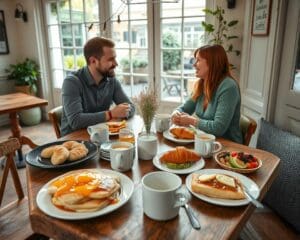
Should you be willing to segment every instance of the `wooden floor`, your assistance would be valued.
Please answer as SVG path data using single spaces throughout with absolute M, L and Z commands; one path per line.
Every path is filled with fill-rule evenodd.
M 247 240 L 249 239 L 253 240 L 278 239 L 282 239 L 286 240 L 291 239 L 300 239 L 299 236 L 289 231 L 287 226 L 282 223 L 279 219 L 267 213 L 261 213 L 258 212 L 254 213 L 244 229 L 239 239 Z M 28 202 L 26 198 L 20 205 L 3 215 L 0 215 L 0 240 L 9 239 L 17 240 L 22 239 L 32 239 L 30 237 L 33 233 L 31 229 L 28 214 Z M 40 145 L 50 142 L 55 141 L 56 137 L 52 125 L 48 122 L 44 122 L 38 125 L 30 127 L 23 127 L 22 130 L 23 135 L 29 136 L 34 142 Z M 9 176 L 8 183 L 5 190 L 2 206 L 11 201 L 17 198 L 12 181 L 11 176 Z M 10 132 L 9 126 L 0 127 L 0 142 L 6 139 L 11 135 Z M 19 169 L 18 172 L 24 188 L 25 195 L 27 195 L 26 174 L 25 169 Z M 25 153 L 30 151 L 29 146 L 23 146 L 23 152 Z
M 0 240 L 9 239 L 17 240 L 26 239 L 33 234 L 31 229 L 29 220 L 28 215 L 28 201 L 26 197 L 19 206 L 17 206 L 10 211 L 0 216 Z M 36 144 L 41 145 L 56 140 L 56 136 L 50 122 L 44 122 L 38 125 L 29 127 L 22 127 L 22 134 L 31 138 Z M 17 197 L 12 180 L 10 175 L 5 189 L 3 201 L 1 206 L 5 206 L 6 204 L 18 198 Z M 18 169 L 18 173 L 20 177 L 24 192 L 27 197 L 26 173 L 25 168 L 22 169 Z M 0 127 L 0 142 L 7 139 L 11 134 L 9 126 Z M 31 150 L 28 146 L 24 146 L 22 150 L 25 154 Z

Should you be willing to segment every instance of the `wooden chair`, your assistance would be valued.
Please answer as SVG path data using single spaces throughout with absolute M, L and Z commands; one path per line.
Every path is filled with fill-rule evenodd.
M 243 138 L 243 144 L 248 146 L 250 142 L 252 136 L 255 132 L 257 127 L 257 124 L 255 120 L 250 117 L 243 114 L 241 114 L 240 123 L 240 127 L 242 132 Z
M 49 111 L 48 114 L 50 121 L 51 121 L 56 134 L 57 138 L 60 138 L 61 136 L 60 130 L 61 124 L 61 120 L 63 108 L 62 106 L 59 106 Z
M 165 77 L 163 77 L 163 81 L 164 85 L 163 91 L 167 90 L 167 91 L 170 96 L 174 95 L 173 92 L 174 89 L 175 91 L 175 95 L 177 94 L 179 97 L 181 93 L 180 90 L 180 80 L 178 79 L 172 79 Z
M 8 176 L 9 170 L 11 171 L 12 178 L 14 183 L 15 189 L 18 196 L 18 200 L 12 202 L 3 207 L 1 207 L 0 212 L 2 214 L 11 208 L 12 206 L 24 199 L 24 194 L 16 167 L 13 157 L 15 153 L 15 151 L 19 149 L 21 146 L 17 138 L 12 138 L 10 139 L 0 143 L 0 158 L 2 157 L 6 157 L 4 168 L 5 169 L 0 169 L 0 205 L 0 207 L 2 202 L 5 188 Z

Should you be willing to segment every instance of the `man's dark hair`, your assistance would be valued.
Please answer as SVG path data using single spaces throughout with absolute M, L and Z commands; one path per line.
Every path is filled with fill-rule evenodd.
M 95 37 L 87 41 L 84 47 L 84 54 L 86 62 L 89 66 L 89 58 L 93 56 L 99 59 L 103 56 L 103 47 L 107 47 L 114 48 L 115 45 L 114 42 L 109 39 L 104 38 L 100 37 Z

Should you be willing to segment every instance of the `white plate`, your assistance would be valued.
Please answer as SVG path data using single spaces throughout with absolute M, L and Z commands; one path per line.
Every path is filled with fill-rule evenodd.
M 194 139 L 181 139 L 175 138 L 173 134 L 169 132 L 171 131 L 167 130 L 163 132 L 163 134 L 164 138 L 165 138 L 176 143 L 184 144 L 193 143 L 194 141 Z
M 50 181 L 42 187 L 38 193 L 36 198 L 37 204 L 41 211 L 50 216 L 56 218 L 68 220 L 72 220 L 87 219 L 104 215 L 109 213 L 119 208 L 125 204 L 130 198 L 133 192 L 134 186 L 132 180 L 125 175 L 121 173 L 114 171 L 106 169 L 80 169 L 82 170 L 77 170 L 69 172 L 58 177 Z M 53 205 L 51 201 L 51 197 L 47 190 L 49 185 L 58 178 L 63 176 L 72 172 L 76 172 L 87 171 L 101 172 L 106 174 L 118 176 L 120 178 L 121 190 L 118 203 L 110 205 L 104 208 L 94 212 L 86 212 L 82 213 L 78 212 L 71 212 L 62 210 Z
M 260 193 L 260 191 L 256 183 L 249 178 L 241 174 L 230 171 L 219 169 L 204 169 L 196 172 L 196 173 L 205 174 L 214 174 L 219 173 L 229 175 L 236 177 L 240 180 L 242 184 L 246 186 L 252 196 L 256 199 L 257 199 Z M 201 194 L 195 193 L 191 190 L 192 174 L 191 174 L 187 176 L 186 181 L 185 183 L 190 192 L 196 197 L 200 199 L 209 203 L 210 203 L 223 206 L 241 206 L 246 205 L 250 202 L 249 201 L 248 199 L 238 200 L 222 199 L 209 197 Z
M 172 169 L 168 168 L 165 164 L 161 163 L 159 159 L 163 153 L 161 153 L 157 155 L 153 158 L 153 163 L 158 169 L 169 172 L 177 174 L 188 174 L 195 171 L 202 169 L 205 165 L 205 162 L 203 158 L 201 156 L 201 159 L 193 164 L 191 167 L 184 169 Z

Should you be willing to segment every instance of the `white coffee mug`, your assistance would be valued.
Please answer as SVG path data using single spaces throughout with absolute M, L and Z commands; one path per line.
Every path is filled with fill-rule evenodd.
M 138 150 L 138 158 L 142 160 L 152 160 L 153 158 L 157 153 L 157 138 L 156 134 L 152 133 L 148 134 L 144 132 L 140 133 L 137 140 Z
M 90 136 L 90 139 L 92 142 L 97 144 L 100 145 L 105 142 L 108 142 L 109 140 L 109 133 L 108 126 L 105 124 L 95 124 L 97 125 L 89 126 L 87 129 L 88 132 Z
M 149 218 L 162 221 L 171 219 L 177 216 L 179 211 L 179 207 L 178 202 L 179 196 L 178 191 L 182 185 L 182 181 L 180 177 L 172 173 L 160 171 L 156 172 L 152 172 L 145 175 L 142 179 L 142 187 L 143 209 L 144 212 Z
M 111 168 L 115 170 L 123 172 L 131 169 L 133 165 L 134 161 L 134 156 L 135 148 L 133 144 L 128 142 L 115 142 L 111 144 L 110 152 L 110 156 Z
M 169 129 L 171 121 L 171 115 L 169 114 L 156 114 L 155 117 L 155 123 L 156 131 L 159 132 L 163 132 Z
M 222 146 L 220 142 L 215 141 L 215 136 L 211 134 L 200 133 L 195 135 L 195 151 L 199 153 L 202 157 L 206 158 L 210 157 L 215 153 L 221 150 Z

